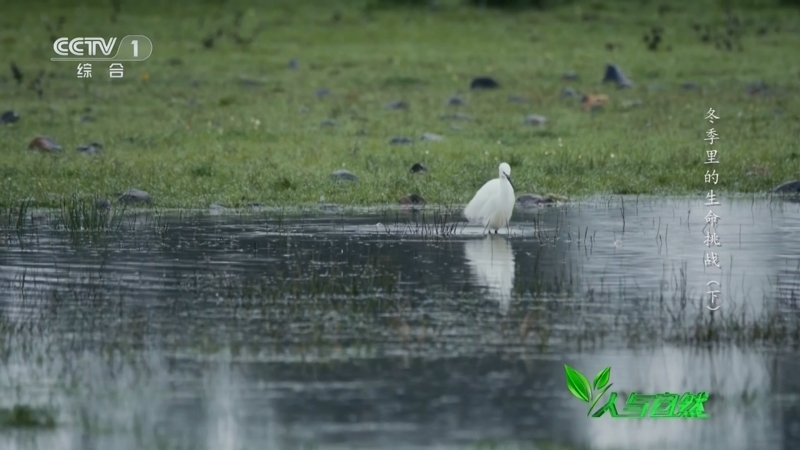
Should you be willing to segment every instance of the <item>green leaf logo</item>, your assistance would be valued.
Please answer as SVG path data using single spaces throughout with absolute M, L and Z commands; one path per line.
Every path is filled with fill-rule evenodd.
M 610 377 L 610 367 L 607 367 L 596 375 L 593 382 L 593 386 L 594 390 L 598 390 L 604 388 L 608 384 Z
M 591 387 L 587 378 L 579 371 L 565 364 L 566 382 L 568 388 L 573 395 L 584 402 L 590 402 L 591 398 Z
M 610 378 L 610 366 L 605 368 L 596 375 L 591 386 L 588 380 L 582 373 L 570 366 L 565 364 L 565 368 L 567 387 L 574 396 L 585 402 L 590 403 L 590 407 L 587 413 L 587 417 L 589 416 L 599 400 L 613 384 L 609 384 Z M 596 395 L 592 395 L 593 391 L 599 391 Z

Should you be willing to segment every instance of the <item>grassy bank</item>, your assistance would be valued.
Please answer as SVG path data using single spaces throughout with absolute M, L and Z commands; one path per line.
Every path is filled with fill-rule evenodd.
M 727 18 L 718 3 L 702 2 L 665 8 L 655 2 L 579 3 L 542 11 L 507 12 L 477 9 L 445 2 L 438 8 L 369 9 L 361 2 L 271 2 L 269 6 L 196 4 L 171 8 L 123 1 L 116 8 L 105 2 L 86 7 L 32 9 L 15 0 L 3 11 L 0 51 L 19 67 L 24 77 L 18 84 L 5 62 L 0 75 L 0 110 L 16 110 L 22 119 L 0 127 L 0 203 L 31 197 L 39 204 L 58 205 L 60 196 L 78 194 L 109 196 L 133 187 L 149 192 L 157 205 L 165 207 L 204 207 L 214 202 L 234 207 L 245 203 L 290 204 L 320 201 L 354 204 L 392 203 L 412 191 L 435 203 L 464 203 L 485 180 L 496 175 L 498 161 L 509 161 L 518 192 L 555 193 L 571 197 L 594 193 L 702 193 L 705 189 L 705 131 L 713 125 L 719 133 L 719 191 L 759 192 L 800 176 L 800 101 L 797 94 L 800 81 L 800 12 L 798 8 L 734 10 L 736 18 Z M 145 62 L 125 63 L 125 78 L 110 80 L 106 63 L 94 63 L 93 79 L 78 79 L 73 62 L 51 62 L 53 36 L 121 36 L 142 33 L 154 41 L 154 54 Z M 618 63 L 635 84 L 630 90 L 600 83 L 606 62 Z M 581 93 L 608 94 L 609 104 L 593 113 L 582 110 L 579 97 L 561 97 L 566 86 Z M 60 154 L 43 154 L 26 149 L 36 135 L 49 135 L 64 147 Z M 470 79 L 483 74 L 497 78 L 499 89 L 470 91 Z M 343 167 L 361 178 L 357 183 L 332 183 L 330 173 Z M 90 157 L 75 150 L 81 144 L 94 141 L 104 144 L 100 154 Z M 663 28 L 660 44 L 652 51 L 644 40 L 654 26 Z M 547 117 L 544 126 L 523 123 L 529 113 Z M 430 169 L 426 175 L 411 175 L 408 169 L 417 161 Z M 703 116 L 712 107 L 722 119 L 710 126 Z M 408 109 L 386 109 L 387 101 L 407 101 Z M 402 135 L 414 140 L 411 144 L 390 145 L 389 140 Z M 447 98 L 458 93 L 466 105 L 447 106 Z M 420 141 L 425 132 L 443 135 L 442 141 Z M 747 84 L 761 81 L 768 89 L 748 92 Z M 578 73 L 578 80 L 561 79 L 570 70 Z M 525 103 L 509 101 L 509 95 L 524 97 Z M 323 87 L 330 95 L 315 95 Z

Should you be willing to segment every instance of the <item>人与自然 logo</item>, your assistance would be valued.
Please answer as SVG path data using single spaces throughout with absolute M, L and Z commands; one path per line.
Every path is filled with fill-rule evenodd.
M 617 403 L 618 393 L 611 390 L 606 401 L 599 408 L 595 409 L 603 395 L 611 388 L 610 377 L 611 366 L 607 367 L 598 373 L 590 384 L 588 378 L 575 368 L 565 364 L 566 383 L 570 392 L 578 399 L 589 404 L 587 417 L 599 418 L 607 413 L 612 418 L 648 418 L 661 419 L 672 418 L 695 419 L 705 419 L 709 417 L 704 408 L 709 396 L 708 391 L 694 392 L 686 392 L 682 394 L 668 392 L 651 394 L 646 394 L 631 392 L 622 407 L 621 411 L 617 411 Z

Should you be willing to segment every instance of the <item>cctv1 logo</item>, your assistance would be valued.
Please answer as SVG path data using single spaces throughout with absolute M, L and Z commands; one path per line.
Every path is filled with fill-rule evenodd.
M 151 56 L 153 49 L 152 41 L 144 35 L 129 35 L 122 38 L 114 53 L 117 38 L 113 37 L 106 39 L 99 37 L 77 37 L 73 38 L 61 37 L 53 42 L 53 51 L 60 56 L 51 58 L 51 61 L 144 61 Z

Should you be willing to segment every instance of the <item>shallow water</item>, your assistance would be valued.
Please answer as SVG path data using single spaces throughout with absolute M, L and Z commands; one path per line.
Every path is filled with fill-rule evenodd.
M 442 210 L 371 212 L 356 215 L 334 210 L 277 217 L 275 213 L 139 215 L 124 221 L 120 230 L 99 237 L 65 231 L 45 213 L 22 233 L 0 231 L 0 409 L 20 404 L 57 409 L 55 430 L 12 429 L 0 432 L 0 449 L 85 449 L 416 448 L 472 448 L 481 442 L 535 448 L 555 443 L 566 448 L 627 449 L 795 449 L 800 441 L 800 385 L 796 330 L 800 329 L 796 297 L 800 282 L 800 205 L 775 201 L 734 199 L 717 206 L 720 268 L 704 266 L 704 199 L 617 198 L 514 213 L 513 226 L 497 236 L 482 237 L 482 229 L 457 227 L 454 234 L 440 237 Z M 590 377 L 610 365 L 612 384 L 621 393 L 709 391 L 708 420 L 627 420 L 586 417 L 587 405 L 571 395 L 566 386 L 563 364 L 574 366 Z M 708 310 L 707 282 L 720 281 L 721 308 L 713 314 Z

